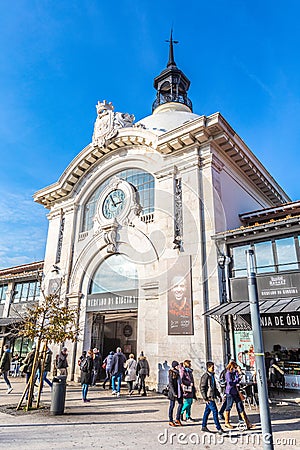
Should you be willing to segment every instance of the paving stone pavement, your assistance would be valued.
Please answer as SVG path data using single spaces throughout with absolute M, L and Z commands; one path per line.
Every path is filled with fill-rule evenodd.
M 1 377 L 0 386 L 0 449 L 23 450 L 37 450 L 52 449 L 61 450 L 94 448 L 101 449 L 172 449 L 201 448 L 209 450 L 228 450 L 238 446 L 240 450 L 264 449 L 259 421 L 259 410 L 246 408 L 251 421 L 257 424 L 257 428 L 250 431 L 242 431 L 235 427 L 233 431 L 221 437 L 215 433 L 215 427 L 211 417 L 208 426 L 213 433 L 201 433 L 201 419 L 204 407 L 203 402 L 198 401 L 193 404 L 192 413 L 197 422 L 174 428 L 168 426 L 168 401 L 164 396 L 152 392 L 146 397 L 141 397 L 136 393 L 132 396 L 128 396 L 124 385 L 119 398 L 111 395 L 111 391 L 105 391 L 99 386 L 90 388 L 88 397 L 91 401 L 87 403 L 82 402 L 80 385 L 76 383 L 68 383 L 67 389 L 65 413 L 59 416 L 50 415 L 51 394 L 49 387 L 45 385 L 42 397 L 42 408 L 37 411 L 15 411 L 25 383 L 23 378 L 12 378 L 13 391 L 6 395 L 7 387 Z M 285 398 L 277 397 L 271 409 L 273 435 L 276 449 L 300 450 L 300 406 L 286 394 Z M 237 417 L 234 412 L 231 420 L 237 424 Z

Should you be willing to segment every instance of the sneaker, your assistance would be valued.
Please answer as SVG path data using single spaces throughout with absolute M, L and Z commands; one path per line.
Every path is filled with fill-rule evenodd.
M 7 390 L 7 394 L 10 394 L 12 392 L 13 388 L 11 387 Z
M 180 420 L 175 420 L 175 422 L 174 422 L 176 426 L 182 426 L 182 424 Z
M 176 427 L 176 424 L 173 422 L 169 422 L 169 426 Z
M 116 395 L 118 397 L 120 397 L 120 392 L 117 392 Z
M 91 400 L 87 399 L 82 400 L 86 403 L 87 402 L 91 402 L 89 401 Z
M 206 432 L 210 433 L 211 431 L 205 426 L 206 427 L 202 427 L 201 430 L 202 432 Z
M 186 418 L 186 422 L 196 422 L 196 419 L 194 419 L 190 417 L 188 418 Z
M 225 432 L 222 428 L 217 430 L 217 434 L 221 435 L 225 433 Z
M 112 392 L 112 395 L 116 395 L 117 393 L 116 389 L 115 391 L 114 389 Z
M 134 391 L 135 390 L 131 390 L 129 393 L 129 395 L 133 395 Z

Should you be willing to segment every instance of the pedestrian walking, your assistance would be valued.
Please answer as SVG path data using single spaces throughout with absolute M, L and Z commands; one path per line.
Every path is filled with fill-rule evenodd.
M 102 367 L 105 371 L 106 372 L 106 376 L 105 378 L 102 386 L 105 391 L 105 386 L 107 381 L 109 381 L 109 390 L 111 387 L 111 371 L 112 361 L 114 354 L 113 350 L 112 352 L 111 350 L 108 356 L 104 359 Z
M 184 411 L 186 414 L 186 422 L 194 422 L 194 420 L 191 416 L 191 409 L 193 401 L 196 397 L 196 391 L 194 382 L 193 371 L 191 367 L 191 361 L 186 359 L 180 369 L 181 380 L 182 384 L 183 396 L 183 406 L 181 412 L 181 420 L 183 420 Z
M 142 351 L 139 356 L 137 365 L 136 370 L 136 375 L 137 375 L 139 379 L 138 391 L 139 395 L 142 390 L 143 390 L 142 396 L 147 396 L 146 390 L 145 379 L 150 373 L 149 363 L 144 355 L 143 351 Z
M 67 376 L 68 374 L 67 370 L 68 366 L 68 362 L 67 359 L 68 355 L 67 348 L 65 347 L 63 347 L 58 357 L 57 363 L 57 367 L 59 374 L 59 375 L 63 375 Z
M 221 400 L 221 395 L 217 388 L 214 371 L 214 364 L 211 360 L 206 363 L 206 372 L 202 375 L 200 383 L 200 391 L 203 398 L 206 404 L 202 420 L 202 431 L 207 432 L 211 432 L 207 427 L 208 418 L 211 412 L 213 413 L 213 417 L 217 430 L 218 434 L 222 434 L 224 432 L 220 424 L 218 416 L 218 412 L 215 400 L 219 397 Z
M 169 382 L 168 387 L 169 385 L 168 397 L 170 402 L 169 405 L 169 412 L 168 410 L 169 418 L 169 426 L 181 426 L 182 424 L 180 420 L 181 412 L 183 404 L 183 395 L 182 386 L 179 369 L 179 362 L 175 360 L 172 362 L 171 367 L 168 373 Z M 173 420 L 173 413 L 176 401 L 178 404 L 176 415 L 176 421 Z
M 125 380 L 127 383 L 128 387 L 128 391 L 131 396 L 134 392 L 133 387 L 133 383 L 135 382 L 136 378 L 136 371 L 137 363 L 135 359 L 134 358 L 134 354 L 130 354 L 128 359 L 125 364 Z
M 44 370 L 43 374 L 42 383 L 42 390 L 45 381 L 49 386 L 51 390 L 52 388 L 52 382 L 48 379 L 47 375 L 49 374 L 47 373 L 51 371 L 52 360 L 52 356 L 53 354 L 50 348 L 51 347 L 47 347 L 45 358 Z M 41 375 L 40 370 L 41 372 L 42 360 L 41 363 L 38 373 L 39 382 L 41 382 Z
M 88 390 L 89 386 L 90 385 L 92 380 L 93 362 L 93 350 L 88 350 L 86 358 L 82 359 L 80 368 L 81 372 L 82 397 L 83 403 L 90 402 L 90 401 L 87 397 Z
M 4 350 L 1 358 L 0 365 L 0 370 L 3 376 L 4 380 L 7 385 L 8 389 L 7 390 L 7 394 L 11 393 L 13 389 L 9 380 L 8 377 L 11 365 L 11 355 L 10 348 L 8 344 L 4 344 Z
M 95 386 L 97 381 L 101 366 L 101 355 L 98 349 L 94 347 L 93 352 L 93 362 L 92 379 L 91 386 Z
M 23 364 L 20 368 L 20 371 L 26 374 L 26 385 L 28 385 L 33 369 L 33 364 L 36 350 L 36 346 L 35 343 L 34 343 L 31 350 L 26 356 L 25 361 L 24 359 Z M 26 395 L 26 401 L 28 398 L 28 389 Z
M 219 420 L 221 420 L 225 421 L 225 417 L 224 414 L 227 404 L 227 396 L 225 392 L 226 386 L 226 367 L 221 371 L 219 379 L 219 383 L 221 390 L 221 394 L 223 397 L 223 402 L 218 414 L 219 416 Z M 240 424 L 244 422 L 241 416 L 239 411 L 237 410 L 239 420 Z M 234 361 L 233 359 L 230 361 Z
M 13 355 L 12 360 L 12 364 L 13 372 L 12 376 L 14 377 L 18 377 L 19 375 L 20 362 L 20 358 L 18 353 L 17 353 Z
M 118 398 L 120 395 L 121 383 L 123 374 L 125 369 L 124 370 L 124 366 L 126 362 L 126 358 L 122 351 L 120 347 L 116 348 L 116 352 L 113 356 L 111 365 L 112 383 L 112 394 L 117 396 Z M 117 381 L 117 387 L 116 384 L 116 379 Z
M 233 427 L 230 423 L 230 412 L 235 402 L 237 410 L 244 421 L 246 423 L 247 429 L 255 428 L 255 425 L 251 424 L 245 412 L 244 407 L 243 401 L 240 396 L 238 388 L 242 375 L 241 369 L 235 361 L 230 361 L 226 368 L 226 376 L 225 374 L 226 383 L 225 394 L 226 392 L 227 403 L 226 408 L 224 413 L 225 421 L 225 428 L 232 429 Z

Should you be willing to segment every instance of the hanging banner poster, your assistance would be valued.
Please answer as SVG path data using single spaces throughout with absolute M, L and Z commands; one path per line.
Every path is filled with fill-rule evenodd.
M 168 285 L 168 335 L 194 335 L 193 326 L 193 311 L 192 300 L 191 277 L 191 266 L 189 257 L 180 257 L 174 262 L 173 260 L 169 262 L 169 267 L 167 279 Z

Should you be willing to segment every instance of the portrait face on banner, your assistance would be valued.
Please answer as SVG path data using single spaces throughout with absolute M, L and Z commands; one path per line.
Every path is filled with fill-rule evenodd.
M 178 259 L 174 265 L 170 265 L 170 270 L 168 270 L 168 335 L 193 335 L 193 312 L 192 299 L 191 278 L 190 257 L 183 257 Z

